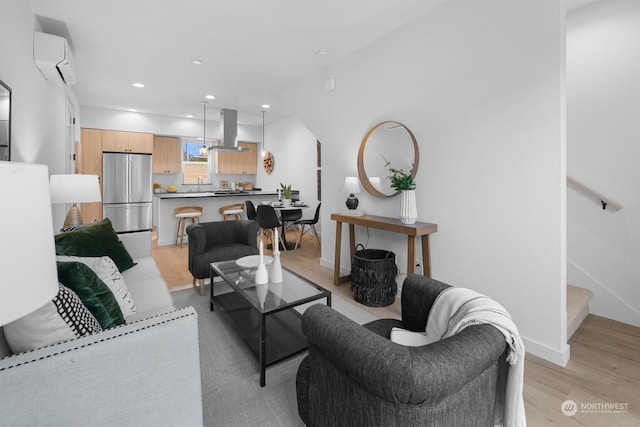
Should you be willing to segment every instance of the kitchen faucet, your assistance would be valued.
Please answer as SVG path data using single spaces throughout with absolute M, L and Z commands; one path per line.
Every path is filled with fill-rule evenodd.
M 198 176 L 197 179 L 197 191 L 200 192 L 201 190 L 201 185 L 203 180 L 202 176 Z

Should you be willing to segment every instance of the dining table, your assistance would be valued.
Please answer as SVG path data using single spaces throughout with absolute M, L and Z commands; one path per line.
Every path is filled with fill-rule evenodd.
M 286 211 L 301 210 L 310 207 L 306 204 L 296 204 L 292 203 L 291 205 L 285 206 L 284 204 L 279 206 L 272 204 L 272 206 L 277 213 L 282 211 Z M 291 250 L 296 249 L 295 243 L 291 243 L 287 242 L 286 237 L 286 222 L 281 220 L 282 226 L 282 235 L 281 233 L 282 241 L 284 246 L 287 250 Z

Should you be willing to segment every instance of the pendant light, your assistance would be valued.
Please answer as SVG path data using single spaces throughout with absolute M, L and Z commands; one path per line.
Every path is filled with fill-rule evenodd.
M 206 145 L 206 121 L 207 101 L 202 101 L 203 107 L 203 145 L 207 146 Z
M 262 153 L 261 153 L 264 158 L 267 152 L 265 148 L 265 112 L 267 111 L 263 110 L 262 111 Z

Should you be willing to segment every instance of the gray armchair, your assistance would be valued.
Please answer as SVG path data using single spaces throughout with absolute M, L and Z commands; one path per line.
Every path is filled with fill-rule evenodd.
M 220 261 L 231 260 L 246 256 L 259 254 L 256 242 L 259 227 L 256 221 L 239 220 L 235 221 L 206 222 L 195 224 L 190 224 L 186 230 L 189 240 L 188 268 L 193 277 L 194 287 L 197 279 L 200 289 L 200 293 L 204 295 L 204 279 L 210 277 L 210 263 Z
M 506 358 L 506 343 L 503 335 L 493 326 L 485 324 L 470 326 L 453 336 L 422 347 L 406 347 L 389 341 L 391 328 L 395 326 L 424 333 L 429 312 L 437 296 L 448 285 L 423 276 L 409 275 L 404 282 L 401 298 L 402 320 L 382 319 L 361 326 L 325 305 L 314 305 L 307 309 L 303 317 L 303 330 L 309 340 L 309 354 L 301 363 L 297 375 L 297 398 L 299 415 L 307 426 L 493 426 L 496 406 L 504 396 L 504 383 L 507 370 Z

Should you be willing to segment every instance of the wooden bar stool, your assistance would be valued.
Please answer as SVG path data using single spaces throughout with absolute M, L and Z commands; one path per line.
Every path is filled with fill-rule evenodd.
M 176 234 L 176 245 L 178 241 L 178 236 L 180 239 L 180 247 L 183 248 L 183 241 L 185 229 L 185 221 L 190 218 L 191 223 L 200 222 L 199 218 L 202 214 L 204 208 L 197 206 L 184 206 L 182 207 L 178 207 L 174 209 L 174 215 L 178 220 Z
M 234 216 L 237 221 L 242 219 L 241 215 L 244 210 L 244 204 L 239 203 L 235 204 L 223 206 L 219 209 L 219 213 L 223 215 L 223 220 L 225 221 L 229 219 L 229 217 Z

